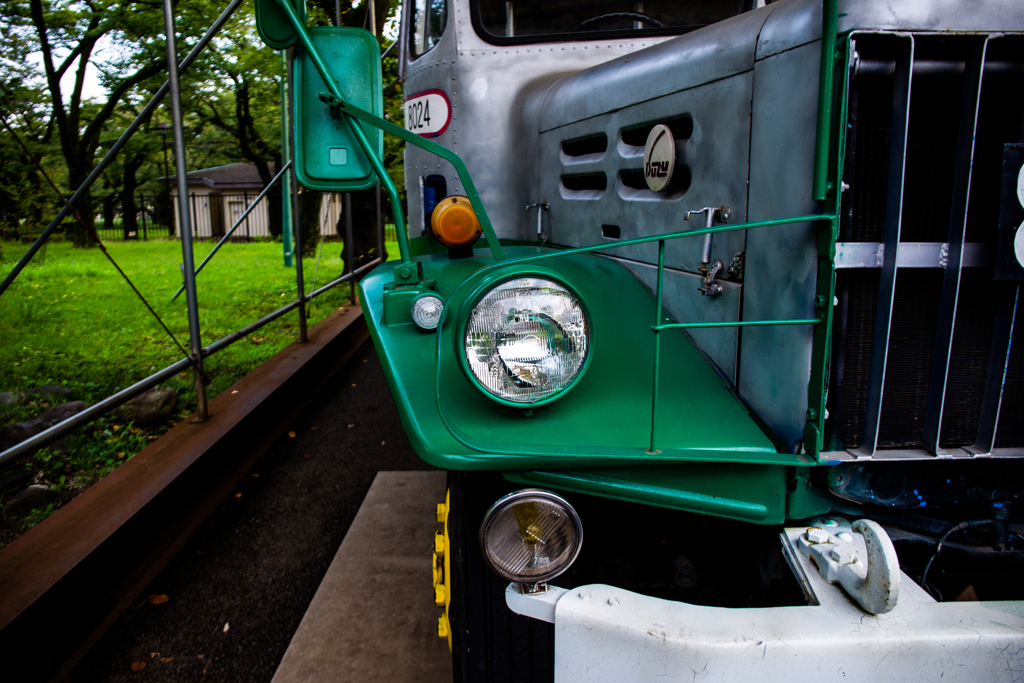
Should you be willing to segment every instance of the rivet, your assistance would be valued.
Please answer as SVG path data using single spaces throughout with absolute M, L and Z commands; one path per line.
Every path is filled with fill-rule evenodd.
M 613 598 L 609 598 L 608 603 L 609 606 L 614 606 L 612 607 L 619 605 L 619 600 L 615 597 L 611 597 Z

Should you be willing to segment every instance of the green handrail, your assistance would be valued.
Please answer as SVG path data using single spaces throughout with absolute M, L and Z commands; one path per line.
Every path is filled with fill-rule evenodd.
M 832 116 L 835 49 L 837 34 L 838 8 L 838 0 L 823 0 L 823 8 L 819 88 L 812 196 L 814 200 L 825 200 L 829 189 L 828 176 L 828 162 L 830 151 L 830 139 Z
M 313 43 L 304 24 L 299 18 L 295 8 L 286 0 L 278 0 L 321 77 L 326 84 L 329 92 L 321 94 L 321 98 L 347 123 L 391 199 L 402 264 L 408 264 L 412 262 L 405 220 L 396 188 L 370 144 L 361 126 L 354 125 L 352 118 L 358 119 L 408 142 L 444 159 L 453 165 L 466 190 L 467 195 L 477 215 L 495 261 L 505 261 L 505 256 L 466 165 L 455 152 L 361 109 L 346 101 L 326 63 Z

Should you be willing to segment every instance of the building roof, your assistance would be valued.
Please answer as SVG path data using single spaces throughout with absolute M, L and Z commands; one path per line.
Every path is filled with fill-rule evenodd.
M 247 161 L 233 164 L 198 170 L 187 173 L 186 178 L 189 186 L 196 186 L 200 185 L 220 189 L 262 189 L 264 184 L 260 177 L 256 165 Z M 177 184 L 177 175 L 158 178 L 158 181 L 171 185 Z M 274 165 L 271 161 L 269 165 L 271 173 L 274 173 Z

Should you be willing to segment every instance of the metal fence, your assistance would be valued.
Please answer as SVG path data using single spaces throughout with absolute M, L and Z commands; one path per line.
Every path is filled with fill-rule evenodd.
M 93 205 L 98 211 L 95 222 L 95 229 L 100 239 L 107 241 L 132 240 L 144 240 L 173 237 L 175 232 L 169 218 L 174 209 L 166 195 L 141 193 L 135 196 L 135 204 L 134 227 L 131 220 L 127 220 L 123 210 L 121 197 L 116 195 L 93 197 Z
M 189 206 L 186 180 L 187 156 L 184 134 L 179 75 L 190 66 L 241 4 L 244 0 L 232 0 L 217 19 L 180 63 L 177 52 L 175 18 L 172 0 L 163 0 L 168 78 L 70 198 L 66 198 L 13 129 L 4 121 L 5 126 L 37 166 L 63 205 L 61 209 L 0 283 L 0 297 L 6 291 L 48 239 L 66 219 L 76 220 L 98 241 L 103 252 L 181 351 L 183 358 L 70 418 L 0 453 L 0 467 L 7 466 L 66 435 L 165 380 L 191 367 L 194 373 L 197 403 L 197 421 L 207 420 L 206 379 L 203 370 L 203 359 L 294 310 L 298 312 L 299 342 L 308 342 L 306 306 L 313 298 L 346 281 L 351 281 L 379 263 L 383 247 L 384 230 L 377 233 L 377 257 L 354 271 L 352 265 L 352 250 L 348 250 L 346 274 L 306 294 L 301 258 L 294 260 L 297 290 L 295 299 L 260 319 L 204 347 L 202 343 L 196 285 L 197 270 L 193 253 L 192 211 Z M 92 186 L 129 140 L 167 95 L 170 95 L 178 201 L 177 206 L 181 229 L 176 231 L 182 243 L 184 289 L 186 294 L 189 332 L 188 350 L 176 337 L 102 244 L 102 239 L 76 206 L 90 194 Z M 290 224 L 296 253 L 302 253 L 298 211 L 298 186 L 294 173 L 289 172 L 292 162 L 288 160 L 271 183 L 247 208 L 243 207 L 238 219 L 226 232 L 204 263 L 239 229 L 271 187 L 282 178 L 283 197 L 291 199 Z M 397 203 L 397 193 L 379 162 L 373 167 Z M 285 143 L 293 143 L 294 134 L 290 126 L 282 125 L 282 136 Z M 142 202 L 142 212 L 148 217 L 142 239 L 150 238 L 148 203 Z M 293 91 L 293 68 L 288 54 L 288 94 Z M 103 225 L 101 231 L 118 233 L 118 225 Z M 376 226 L 383 228 L 378 198 Z M 402 223 L 400 206 L 393 206 L 398 224 Z M 285 144 L 285 150 L 294 148 L 294 144 Z M 124 235 L 122 216 L 121 240 Z
M 187 200 L 194 240 L 221 239 L 241 217 L 243 222 L 230 236 L 231 242 L 245 242 L 271 238 L 269 200 L 265 197 L 257 203 L 260 193 L 190 193 Z M 148 194 L 141 193 L 135 196 L 135 224 L 125 216 L 121 197 L 117 195 L 93 196 L 93 205 L 97 211 L 95 226 L 98 236 L 105 241 L 124 241 L 174 238 L 177 234 L 177 220 L 171 221 L 177 199 L 176 195 Z M 342 195 L 337 193 L 324 193 L 321 203 L 319 223 L 319 238 L 326 242 L 343 241 L 343 206 Z M 398 241 L 394 224 L 386 224 L 385 229 L 385 241 Z

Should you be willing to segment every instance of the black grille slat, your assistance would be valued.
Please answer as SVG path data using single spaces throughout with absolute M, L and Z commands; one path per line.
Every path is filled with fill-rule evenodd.
M 837 287 L 844 284 L 848 288 L 847 301 L 847 332 L 841 393 L 838 414 L 840 440 L 845 448 L 855 447 L 862 443 L 867 389 L 870 372 L 871 354 L 871 343 L 873 338 L 879 287 L 879 271 L 872 269 L 864 269 L 839 273 L 846 283 L 837 283 Z
M 879 426 L 878 447 L 883 448 L 923 448 L 924 414 L 934 341 L 939 311 L 943 271 L 930 269 L 903 269 L 898 272 L 893 306 L 886 376 L 883 392 L 882 412 Z
M 948 374 L 940 439 L 941 446 L 945 448 L 965 447 L 974 444 L 977 434 L 996 317 L 997 300 L 992 291 L 992 269 L 964 269 L 962 276 Z
M 948 252 L 948 267 L 910 261 L 896 269 L 890 317 L 877 307 L 890 304 L 879 284 L 885 268 L 854 268 L 837 272 L 837 295 L 840 299 L 833 344 L 832 443 L 866 456 L 876 449 L 934 449 L 936 430 L 942 448 L 988 452 L 978 423 L 985 424 L 986 383 L 991 384 L 993 345 L 1006 344 L 1009 315 L 999 301 L 1002 296 L 989 266 L 978 267 L 977 257 L 961 266 L 959 242 L 994 244 L 997 230 L 1003 143 L 1021 140 L 1024 123 L 1024 40 L 1011 36 L 987 38 L 976 35 L 946 36 L 914 34 L 914 40 L 912 72 L 899 244 L 956 242 Z M 844 221 L 840 241 L 885 243 L 886 206 L 900 186 L 890 178 L 894 101 L 903 95 L 897 81 L 900 38 L 888 35 L 855 35 L 856 48 L 867 67 L 851 82 L 850 123 L 855 126 L 847 153 L 849 191 L 843 198 Z M 994 447 L 1024 447 L 1024 326 L 1017 319 Z M 879 363 L 877 319 L 889 322 L 876 447 L 871 426 L 872 354 Z M 970 128 L 962 129 L 962 115 L 970 125 L 976 105 L 977 115 L 973 154 L 963 141 L 971 141 Z M 970 168 L 970 195 L 964 179 L 956 188 L 958 139 L 961 169 Z M 886 243 L 885 263 L 891 263 L 890 245 Z M 994 338 L 1001 324 L 1003 341 Z M 991 418 L 984 432 L 992 435 Z M 976 84 L 982 72 L 980 98 Z
M 1020 303 L 1018 303 L 1018 311 L 1011 339 L 1011 346 L 996 434 L 996 447 L 1004 448 L 1015 447 L 1024 447 L 1024 323 L 1021 319 Z

